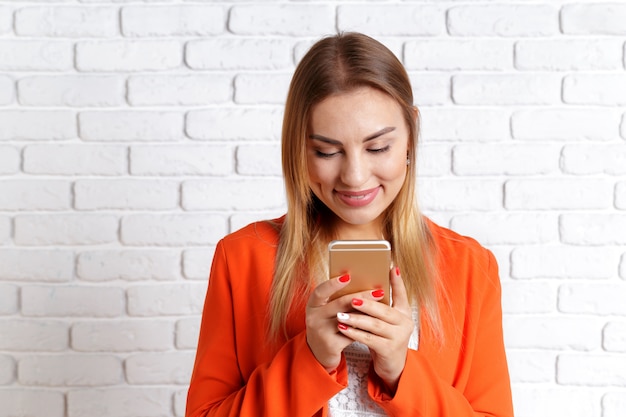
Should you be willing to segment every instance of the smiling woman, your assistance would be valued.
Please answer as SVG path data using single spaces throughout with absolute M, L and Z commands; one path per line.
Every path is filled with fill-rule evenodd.
M 367 416 L 512 417 L 511 391 L 503 341 L 498 270 L 493 255 L 473 240 L 436 225 L 420 213 L 415 196 L 415 160 L 419 119 L 407 73 L 394 55 L 379 42 L 362 34 L 348 33 L 322 39 L 303 57 L 293 76 L 286 103 L 282 137 L 282 162 L 288 205 L 287 214 L 279 219 L 254 223 L 222 239 L 216 248 L 202 320 L 196 360 L 188 395 L 187 417 L 216 416 Z M 388 293 L 379 287 L 332 297 L 351 283 L 351 274 L 328 277 L 328 244 L 335 240 L 385 240 L 392 246 Z M 390 305 L 378 302 L 388 295 L 393 297 Z

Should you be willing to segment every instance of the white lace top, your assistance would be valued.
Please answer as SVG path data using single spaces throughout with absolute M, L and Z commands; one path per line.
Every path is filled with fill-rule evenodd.
M 328 404 L 329 408 L 329 415 L 332 417 L 371 417 L 386 416 L 385 412 L 369 397 L 367 390 L 367 378 L 371 360 L 371 356 L 368 347 L 358 342 L 354 342 L 344 350 L 344 354 L 348 368 L 348 386 L 331 398 Z M 414 324 L 413 332 L 410 338 L 408 347 L 417 351 L 419 338 L 418 335 L 418 311 L 416 307 L 413 307 L 412 316 Z

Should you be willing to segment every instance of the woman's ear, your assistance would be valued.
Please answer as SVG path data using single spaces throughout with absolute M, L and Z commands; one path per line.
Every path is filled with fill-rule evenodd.
M 417 107 L 416 106 L 412 106 L 413 121 L 416 123 L 419 115 L 419 111 Z

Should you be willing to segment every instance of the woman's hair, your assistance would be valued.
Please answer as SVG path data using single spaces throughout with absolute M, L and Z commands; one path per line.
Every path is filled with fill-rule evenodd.
M 286 102 L 282 130 L 282 163 L 288 207 L 287 214 L 281 228 L 270 302 L 270 316 L 269 335 L 275 340 L 286 330 L 285 325 L 291 308 L 298 303 L 304 304 L 312 287 L 327 278 L 327 245 L 333 238 L 333 213 L 314 196 L 309 186 L 306 152 L 309 123 L 313 107 L 329 96 L 348 92 L 361 87 L 371 87 L 390 95 L 401 107 L 409 131 L 407 175 L 399 193 L 385 212 L 383 234 L 391 243 L 394 263 L 399 266 L 410 300 L 418 305 L 436 335 L 440 335 L 435 269 L 431 236 L 418 208 L 415 195 L 416 179 L 416 148 L 419 129 L 409 78 L 403 66 L 393 53 L 379 42 L 365 35 L 356 33 L 343 33 L 320 40 L 314 44 L 298 65 L 291 82 Z

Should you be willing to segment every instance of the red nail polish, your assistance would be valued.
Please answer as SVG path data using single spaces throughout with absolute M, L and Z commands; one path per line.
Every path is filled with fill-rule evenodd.
M 400 276 L 400 269 L 397 265 L 395 268 L 395 270 L 396 276 Z
M 375 298 L 383 297 L 384 295 L 384 290 L 380 289 L 375 289 L 377 290 L 372 291 L 371 295 Z
M 344 283 L 348 282 L 350 279 L 350 275 L 348 274 L 344 274 L 338 278 L 339 282 Z
M 344 330 L 344 331 L 348 329 L 348 326 L 346 324 L 340 323 L 339 322 L 338 327 L 340 330 Z
M 354 298 L 352 300 L 352 304 L 355 306 L 361 306 L 363 304 L 363 300 L 362 299 Z

